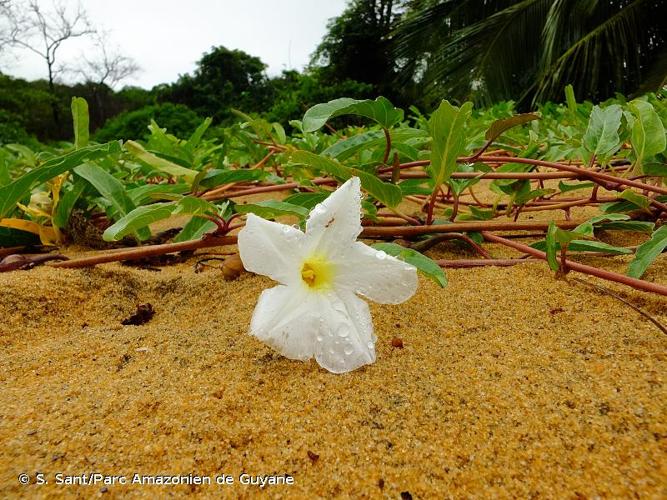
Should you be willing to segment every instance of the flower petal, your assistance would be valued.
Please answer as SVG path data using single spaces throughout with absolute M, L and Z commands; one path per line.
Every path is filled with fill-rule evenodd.
M 317 295 L 309 293 L 298 287 L 279 286 L 263 291 L 259 298 L 251 321 L 250 330 L 251 334 L 272 347 L 287 358 L 305 361 L 313 357 L 315 337 L 320 324 L 320 317 L 317 301 Z
M 418 284 L 417 273 L 415 267 L 383 252 L 374 249 L 360 242 L 356 242 L 342 257 L 336 259 L 335 263 L 336 269 L 335 287 L 350 290 L 360 294 L 378 303 L 397 304 L 409 299 L 416 292 Z
M 315 206 L 311 212 L 306 224 L 306 233 L 309 238 L 311 251 L 328 255 L 337 253 L 338 249 L 346 247 L 352 243 L 362 231 L 361 222 L 361 195 L 359 178 L 353 176 L 321 203 Z
M 284 284 L 298 283 L 300 279 L 300 266 L 302 258 L 305 235 L 298 229 L 287 225 L 269 221 L 250 213 L 247 218 L 245 227 L 238 233 L 238 246 L 241 259 L 246 270 L 258 274 L 268 276 L 274 280 Z
M 315 341 L 315 357 L 320 366 L 334 373 L 344 373 L 374 362 L 376 358 L 374 343 L 376 339 L 373 333 L 373 327 L 368 305 L 351 292 L 340 291 L 339 293 L 320 294 L 320 310 L 322 318 Z
M 338 293 L 314 293 L 300 288 L 279 285 L 263 292 L 260 296 L 251 321 L 250 333 L 270 346 L 287 358 L 304 361 L 314 356 L 322 367 L 334 373 L 344 373 L 375 361 L 374 335 L 371 316 L 367 304 L 350 292 L 342 291 Z

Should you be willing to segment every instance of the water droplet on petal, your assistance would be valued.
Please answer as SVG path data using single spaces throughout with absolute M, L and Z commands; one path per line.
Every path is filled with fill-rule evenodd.
M 376 254 L 376 258 L 380 260 L 384 260 L 387 256 L 386 252 L 379 250 Z
M 345 354 L 349 356 L 350 355 L 353 353 L 354 349 L 351 347 L 346 347 L 344 351 Z
M 323 336 L 318 334 L 316 338 L 316 339 L 318 342 L 322 342 L 323 340 Z
M 368 341 L 367 346 L 369 349 L 373 349 L 374 348 L 374 344 L 373 342 L 369 342 Z
M 350 332 L 349 333 L 349 328 L 345 325 L 341 325 L 337 330 L 337 335 L 342 338 L 348 337 Z

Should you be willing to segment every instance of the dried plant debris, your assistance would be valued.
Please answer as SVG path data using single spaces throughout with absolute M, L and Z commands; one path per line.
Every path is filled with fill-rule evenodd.
M 65 256 L 60 254 L 39 254 L 35 255 L 31 254 L 10 254 L 2 259 L 0 262 L 0 272 L 5 272 L 17 270 L 27 270 L 49 261 L 60 260 L 60 261 L 69 259 Z
M 153 306 L 149 303 L 138 305 L 136 312 L 127 318 L 122 321 L 122 325 L 128 326 L 131 325 L 136 326 L 140 326 L 149 322 L 153 317 L 155 313 Z

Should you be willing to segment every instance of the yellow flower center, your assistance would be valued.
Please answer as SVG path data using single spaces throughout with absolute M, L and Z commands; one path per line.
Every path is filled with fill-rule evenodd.
M 307 286 L 313 290 L 321 290 L 330 288 L 333 280 L 333 267 L 332 263 L 318 256 L 312 256 L 304 261 L 301 271 L 301 275 L 302 279 Z

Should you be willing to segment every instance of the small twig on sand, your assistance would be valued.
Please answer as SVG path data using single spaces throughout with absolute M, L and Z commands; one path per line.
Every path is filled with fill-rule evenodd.
M 572 261 L 566 259 L 565 264 L 568 271 L 574 271 L 598 277 L 606 280 L 620 283 L 645 292 L 651 292 L 667 296 L 667 286 L 634 278 L 628 276 Z M 482 231 L 482 235 L 488 242 L 499 243 L 524 253 L 543 260 L 547 260 L 546 253 L 529 246 L 502 237 L 486 231 Z
M 620 301 L 626 305 L 633 309 L 640 314 L 650 321 L 663 333 L 667 335 L 667 329 L 659 322 L 657 320 L 641 309 L 609 289 L 600 285 L 592 283 L 577 277 L 572 277 L 576 281 L 592 287 L 596 289 L 600 292 L 608 295 Z

